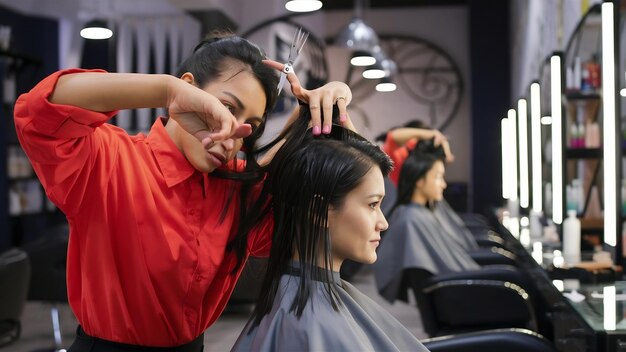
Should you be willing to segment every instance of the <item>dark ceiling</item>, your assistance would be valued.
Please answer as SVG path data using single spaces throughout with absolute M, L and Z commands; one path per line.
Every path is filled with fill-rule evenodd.
M 468 0 L 365 0 L 364 3 L 367 8 L 368 2 L 370 8 L 388 8 L 409 7 L 432 6 L 467 5 Z M 355 0 L 328 0 L 323 2 L 323 10 L 337 10 L 350 9 L 354 8 Z

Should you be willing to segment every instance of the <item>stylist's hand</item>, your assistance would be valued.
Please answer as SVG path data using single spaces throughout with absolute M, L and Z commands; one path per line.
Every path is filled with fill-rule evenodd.
M 432 132 L 432 136 L 433 142 L 435 147 L 441 146 L 444 152 L 445 156 L 445 161 L 448 162 L 453 162 L 455 159 L 454 155 L 452 154 L 448 140 L 446 136 L 442 134 L 439 130 L 429 130 Z
M 197 138 L 206 147 L 215 142 L 231 138 L 244 138 L 251 134 L 252 130 L 250 124 L 240 124 L 237 120 L 223 104 L 214 96 L 180 79 L 175 78 L 167 86 L 167 99 L 169 115 L 172 118 L 185 130 Z
M 309 105 L 312 120 L 311 122 L 313 133 L 317 135 L 321 133 L 327 134 L 331 133 L 333 104 L 337 103 L 340 115 L 340 124 L 349 129 L 355 129 L 347 113 L 347 106 L 353 97 L 350 89 L 345 83 L 336 81 L 330 82 L 319 88 L 312 90 L 308 90 L 302 87 L 295 73 L 292 71 L 287 76 L 293 94 L 296 98 L 305 102 Z M 271 60 L 263 60 L 265 64 L 282 72 L 284 64 Z

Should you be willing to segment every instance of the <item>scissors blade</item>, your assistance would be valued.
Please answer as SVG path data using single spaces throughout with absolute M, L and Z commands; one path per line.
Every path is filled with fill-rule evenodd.
M 287 74 L 283 72 L 281 72 L 280 75 L 280 79 L 278 85 L 278 94 L 279 96 L 285 83 L 287 79 Z
M 284 85 L 286 82 L 288 73 L 293 72 L 293 66 L 309 35 L 309 33 L 303 31 L 301 27 L 298 27 L 297 29 L 289 50 L 289 55 L 283 71 L 280 76 L 278 87 L 278 94 L 280 94 Z

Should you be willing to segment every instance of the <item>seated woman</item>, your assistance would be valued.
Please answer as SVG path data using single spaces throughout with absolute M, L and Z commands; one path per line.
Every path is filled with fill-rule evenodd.
M 445 177 L 444 153 L 441 147 L 434 147 L 431 141 L 423 141 L 418 143 L 405 162 L 400 175 L 397 200 L 390 217 L 390 225 L 385 234 L 378 252 L 379 259 L 374 266 L 374 271 L 378 289 L 382 296 L 392 302 L 398 297 L 406 299 L 406 293 L 402 289 L 403 270 L 413 268 L 420 269 L 432 275 L 482 269 L 474 258 L 474 254 L 478 253 L 477 257 L 485 256 L 478 248 L 476 241 L 470 233 L 459 231 L 436 210 L 438 202 L 443 200 L 443 192 L 446 187 Z M 490 258 L 488 264 L 497 263 L 510 263 L 510 259 L 498 254 L 501 258 L 500 262 Z
M 315 136 L 301 131 L 294 134 L 277 153 L 269 167 L 268 177 L 264 190 L 270 193 L 275 226 L 267 271 L 259 299 L 252 316 L 234 346 L 233 351 L 427 351 L 415 337 L 384 309 L 339 277 L 339 269 L 345 258 L 367 263 L 374 263 L 381 232 L 387 228 L 387 223 L 380 209 L 380 204 L 385 194 L 383 178 L 391 169 L 392 162 L 378 147 L 351 131 L 334 125 L 329 136 Z M 301 116 L 294 124 L 293 130 L 307 129 L 308 109 L 301 109 Z

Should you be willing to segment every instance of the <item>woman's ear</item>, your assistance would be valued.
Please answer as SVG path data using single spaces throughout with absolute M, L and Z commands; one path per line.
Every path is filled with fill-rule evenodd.
M 181 79 L 188 83 L 196 85 L 195 84 L 195 80 L 193 74 L 189 72 L 185 72 L 180 78 Z

